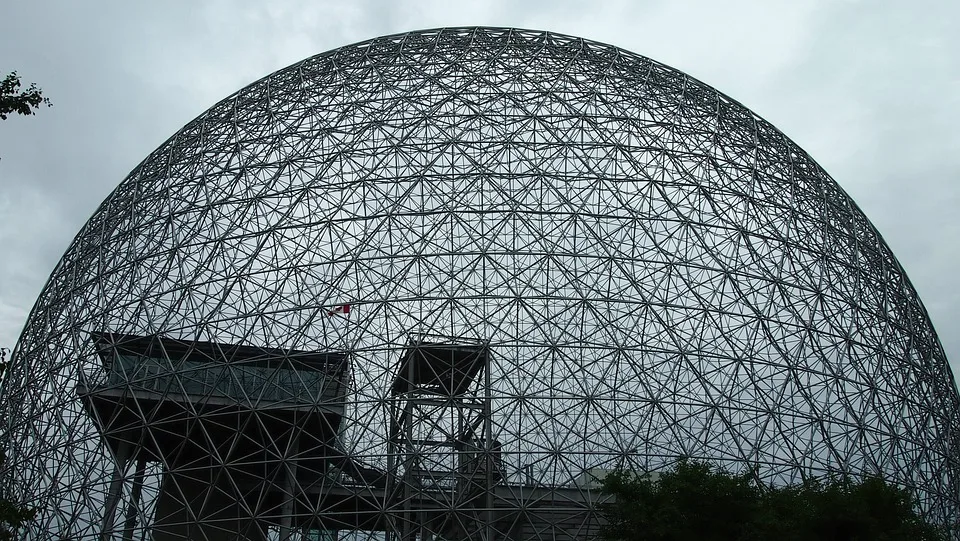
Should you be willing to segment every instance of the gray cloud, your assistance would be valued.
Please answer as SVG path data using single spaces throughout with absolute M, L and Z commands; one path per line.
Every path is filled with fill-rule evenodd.
M 16 69 L 29 81 L 37 81 L 56 106 L 31 118 L 13 118 L 0 124 L 0 343 L 11 347 L 37 294 L 63 251 L 99 203 L 141 159 L 190 119 L 241 86 L 304 57 L 377 35 L 438 26 L 482 24 L 548 29 L 607 42 L 662 61 L 710 83 L 768 119 L 813 155 L 858 202 L 898 255 L 925 302 L 950 358 L 960 368 L 960 299 L 954 271 L 960 263 L 960 183 L 960 65 L 953 54 L 960 49 L 960 5 L 953 2 L 875 3 L 811 1 L 803 2 L 615 1 L 594 5 L 570 1 L 469 3 L 388 1 L 263 3 L 220 0 L 208 2 L 129 3 L 117 1 L 92 4 L 46 1 L 8 4 L 0 21 L 0 70 Z

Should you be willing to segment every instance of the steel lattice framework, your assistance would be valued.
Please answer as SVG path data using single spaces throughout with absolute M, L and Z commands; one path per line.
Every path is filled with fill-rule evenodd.
M 802 149 L 742 105 L 683 73 L 615 47 L 559 34 L 511 29 L 457 28 L 384 37 L 317 55 L 255 82 L 207 110 L 148 156 L 99 207 L 57 265 L 26 323 L 3 388 L 2 409 L 8 458 L 4 475 L 15 497 L 42 508 L 28 539 L 323 538 L 429 539 L 571 539 L 596 533 L 597 478 L 613 468 L 660 469 L 682 456 L 715 460 L 734 470 L 756 466 L 765 481 L 782 483 L 831 472 L 878 474 L 916 491 L 924 514 L 940 523 L 954 523 L 958 515 L 958 394 L 945 355 L 916 292 L 878 232 L 840 187 Z

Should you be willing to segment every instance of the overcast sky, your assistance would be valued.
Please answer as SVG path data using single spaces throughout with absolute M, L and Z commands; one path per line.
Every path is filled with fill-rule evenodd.
M 308 56 L 380 35 L 441 26 L 497 25 L 557 31 L 616 45 L 683 70 L 728 94 L 767 119 L 809 152 L 861 206 L 900 259 L 929 311 L 956 373 L 960 373 L 960 293 L 956 284 L 960 262 L 960 22 L 960 0 L 787 1 L 524 1 L 472 3 L 461 0 L 407 2 L 392 0 L 272 2 L 252 1 L 75 2 L 35 1 L 4 2 L 0 10 L 0 75 L 16 69 L 27 82 L 37 82 L 55 105 L 32 117 L 0 121 L 0 346 L 12 347 L 44 282 L 73 237 L 106 195 L 150 152 L 192 118 L 245 84 Z

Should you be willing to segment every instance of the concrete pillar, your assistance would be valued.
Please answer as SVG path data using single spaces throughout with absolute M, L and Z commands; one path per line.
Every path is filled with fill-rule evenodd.
M 100 539 L 105 541 L 111 538 L 113 531 L 117 507 L 120 499 L 121 491 L 129 457 L 131 453 L 131 447 L 129 443 L 125 441 L 121 441 L 118 446 L 115 456 L 115 466 L 109 487 L 104 508 L 104 513 L 101 530 Z
M 136 527 L 137 516 L 145 473 L 146 463 L 146 459 L 143 455 L 137 458 L 137 465 L 134 477 L 130 501 L 127 508 L 124 529 L 123 541 L 132 541 L 134 528 Z
M 484 442 L 483 457 L 485 472 L 485 518 L 484 541 L 493 541 L 494 534 L 493 523 L 495 519 L 494 508 L 494 477 L 495 458 L 493 454 L 492 411 L 491 380 L 491 355 L 488 349 L 485 356 L 483 402 L 483 425 Z
M 295 511 L 295 505 L 296 493 L 299 486 L 297 480 L 297 456 L 299 453 L 299 437 L 296 433 L 292 436 L 287 456 L 284 461 L 286 468 L 286 481 L 284 489 L 284 500 L 281 506 L 281 512 L 280 541 L 290 541 L 295 530 L 293 527 L 293 515 Z

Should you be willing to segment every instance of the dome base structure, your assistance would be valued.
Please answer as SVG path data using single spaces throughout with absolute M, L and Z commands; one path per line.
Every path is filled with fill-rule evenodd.
M 933 326 L 905 272 L 872 224 L 829 175 L 782 133 L 729 97 L 681 72 L 616 47 L 549 32 L 494 28 L 452 28 L 381 37 L 308 58 L 241 89 L 187 124 L 136 167 L 96 211 L 61 258 L 26 322 L 0 394 L 7 459 L 0 474 L 12 497 L 40 509 L 25 539 L 172 540 L 287 539 L 588 539 L 599 532 L 600 477 L 617 468 L 656 472 L 683 458 L 711 461 L 735 472 L 753 468 L 764 483 L 785 484 L 828 474 L 875 475 L 911 490 L 925 519 L 954 529 L 960 516 L 960 395 Z

